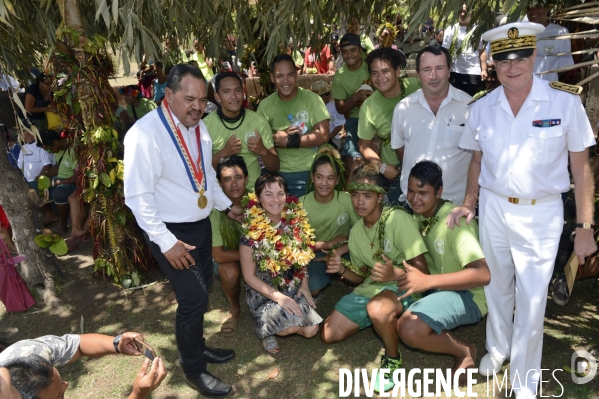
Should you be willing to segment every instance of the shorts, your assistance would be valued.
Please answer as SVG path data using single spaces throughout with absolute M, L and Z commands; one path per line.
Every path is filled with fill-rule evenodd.
M 432 329 L 438 334 L 445 330 L 451 330 L 461 325 L 476 323 L 482 318 L 481 312 L 473 299 L 473 295 L 469 290 L 451 291 L 437 290 L 411 305 L 408 309 L 411 313 L 416 315 Z
M 220 275 L 219 274 L 218 269 L 220 265 L 221 264 L 217 263 L 212 257 L 213 267 L 213 271 L 216 279 L 220 281 L 221 279 Z M 239 262 L 237 262 L 239 265 L 241 267 Z
M 346 120 L 345 127 L 346 135 L 344 145 L 340 155 L 344 156 L 348 156 L 353 158 L 358 155 L 360 155 L 358 143 L 358 124 L 359 118 L 351 117 Z
M 320 290 L 326 287 L 331 283 L 331 279 L 330 275 L 326 273 L 326 264 L 324 261 L 325 253 L 319 253 L 307 266 L 309 276 L 308 281 L 310 291 Z M 349 253 L 343 255 L 343 258 L 349 260 Z
M 360 330 L 364 329 L 372 325 L 371 319 L 369 317 L 366 308 L 367 303 L 372 299 L 364 296 L 358 295 L 353 292 L 347 295 L 346 295 L 339 300 L 335 306 L 336 310 L 345 316 L 354 323 L 359 325 Z M 401 300 L 404 310 L 409 308 L 414 303 L 414 299 L 411 295 Z M 406 292 L 404 291 L 398 291 L 396 286 L 384 287 L 381 292 L 387 290 L 395 292 L 399 296 Z
M 278 172 L 285 180 L 287 184 L 289 194 L 298 197 L 298 198 L 306 194 L 307 183 L 310 178 L 310 171 L 305 171 L 303 172 Z
M 52 188 L 51 186 L 50 193 L 51 198 L 55 200 L 54 201 L 56 205 L 64 205 L 68 204 L 68 199 L 69 195 L 73 193 L 76 189 L 76 186 L 73 184 L 61 184 Z M 52 179 L 56 181 L 56 178 Z

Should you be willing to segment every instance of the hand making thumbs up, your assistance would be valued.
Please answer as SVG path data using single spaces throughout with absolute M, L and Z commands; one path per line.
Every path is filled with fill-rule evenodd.
M 236 137 L 236 133 L 235 131 L 227 141 L 225 145 L 225 149 L 227 154 L 226 156 L 231 156 L 240 153 L 242 148 L 241 140 L 240 139 Z
M 263 141 L 260 135 L 256 129 L 254 132 L 254 136 L 248 138 L 247 143 L 248 149 L 253 153 L 259 156 L 264 156 L 268 150 L 266 148 L 263 143 Z
M 339 273 L 341 270 L 341 258 L 335 249 L 333 249 L 329 254 L 328 256 L 326 273 L 330 273 L 332 274 Z
M 393 263 L 383 252 L 382 257 L 384 263 L 377 262 L 375 263 L 371 272 L 371 277 L 373 281 L 378 282 L 386 282 L 394 280 L 395 276 Z

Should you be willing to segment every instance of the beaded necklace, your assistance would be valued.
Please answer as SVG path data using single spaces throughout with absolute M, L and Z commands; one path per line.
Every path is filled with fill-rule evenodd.
M 239 115 L 233 118 L 229 118 L 224 115 L 221 108 L 217 108 L 217 114 L 219 117 L 224 127 L 228 130 L 233 131 L 237 129 L 243 124 L 245 117 L 245 108 L 243 107 L 242 106 Z M 228 123 L 232 124 L 238 122 L 239 120 L 239 122 L 237 126 L 231 127 L 229 127 L 225 124 Z

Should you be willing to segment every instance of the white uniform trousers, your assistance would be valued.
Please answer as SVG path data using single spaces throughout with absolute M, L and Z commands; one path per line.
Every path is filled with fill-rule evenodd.
M 510 358 L 510 379 L 515 393 L 519 396 L 534 396 L 539 379 L 542 353 L 544 315 L 546 306 L 548 285 L 551 278 L 559 242 L 563 227 L 563 203 L 559 200 L 528 205 L 511 204 L 508 200 L 485 189 L 481 189 L 479 206 L 480 226 L 480 239 L 491 276 L 491 283 L 484 288 L 488 307 L 488 315 L 486 329 L 486 349 L 494 357 L 500 359 Z M 514 318 L 514 303 L 516 310 Z

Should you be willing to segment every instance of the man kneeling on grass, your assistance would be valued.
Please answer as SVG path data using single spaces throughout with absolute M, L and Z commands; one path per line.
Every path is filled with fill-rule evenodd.
M 412 209 L 431 258 L 428 264 L 430 275 L 424 274 L 416 268 L 404 263 L 406 273 L 398 277 L 398 289 L 406 291 L 403 297 L 416 293 L 429 293 L 425 297 L 411 305 L 402 315 L 396 323 L 396 329 L 399 336 L 408 346 L 433 352 L 453 355 L 455 360 L 452 370 L 452 376 L 459 369 L 467 369 L 475 365 L 476 349 L 474 345 L 459 338 L 450 331 L 458 326 L 477 322 L 487 313 L 486 298 L 482 287 L 490 283 L 490 273 L 478 240 L 478 229 L 475 222 L 455 225 L 453 230 L 449 229 L 444 221 L 455 205 L 441 198 L 443 188 L 441 168 L 435 163 L 430 161 L 421 161 L 412 168 L 409 176 L 407 198 Z

